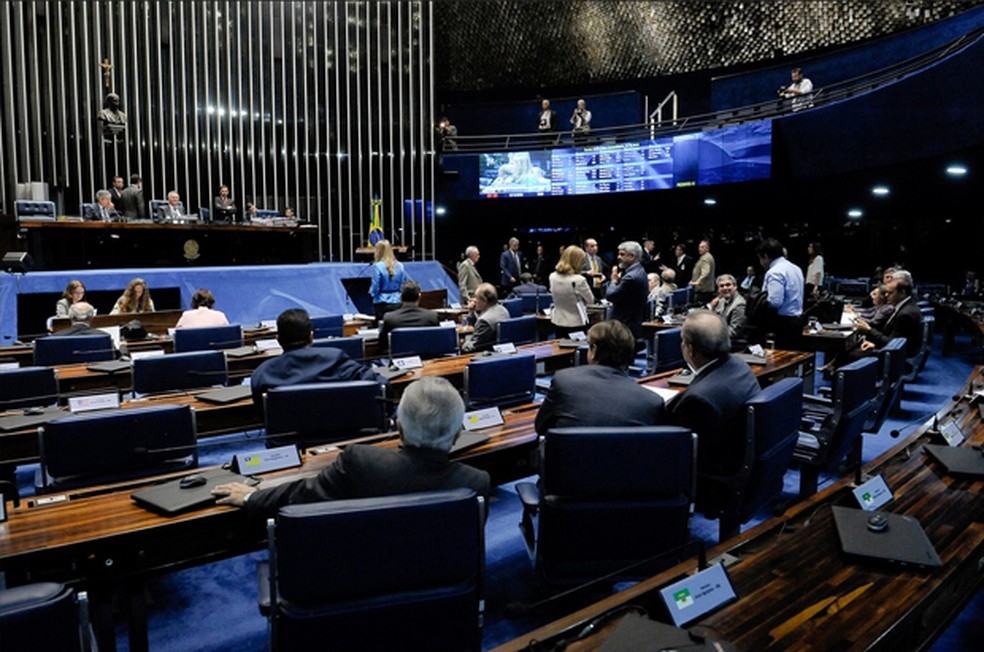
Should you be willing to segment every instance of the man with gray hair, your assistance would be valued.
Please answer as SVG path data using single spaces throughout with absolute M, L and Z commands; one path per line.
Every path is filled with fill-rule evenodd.
M 722 274 L 716 279 L 717 295 L 709 303 L 707 307 L 722 317 L 728 326 L 733 350 L 739 350 L 745 347 L 746 341 L 746 300 L 738 292 L 737 282 L 734 276 L 730 274 Z
M 112 202 L 112 198 L 111 193 L 107 190 L 103 189 L 96 192 L 96 205 L 92 216 L 94 220 L 99 221 L 107 222 L 119 220 L 120 216 Z
M 52 336 L 100 335 L 105 335 L 104 331 L 90 327 L 92 320 L 96 313 L 95 308 L 87 302 L 83 301 L 79 301 L 71 305 L 68 310 L 68 316 L 70 320 L 70 326 L 52 334 Z
M 511 289 L 516 286 L 523 269 L 523 260 L 522 253 L 519 249 L 520 241 L 514 237 L 510 237 L 508 244 L 508 248 L 504 250 L 500 257 L 500 269 L 501 275 L 500 284 L 502 295 L 506 297 Z
M 482 284 L 483 280 L 476 267 L 480 254 L 479 250 L 476 246 L 472 245 L 466 248 L 465 253 L 465 259 L 460 262 L 458 266 L 458 280 L 460 292 L 460 303 L 465 305 L 474 294 L 479 285 Z
M 402 395 L 397 412 L 397 424 L 402 444 L 398 449 L 366 444 L 347 445 L 331 464 L 314 477 L 302 479 L 268 488 L 250 486 L 240 483 L 229 483 L 216 486 L 212 491 L 217 503 L 243 507 L 253 516 L 267 517 L 274 515 L 280 507 L 290 504 L 317 502 L 333 499 L 363 498 L 456 488 L 469 488 L 486 497 L 492 492 L 489 473 L 449 460 L 450 450 L 460 431 L 464 412 L 464 404 L 458 392 L 446 379 L 439 377 L 424 377 L 410 384 Z
M 642 248 L 638 242 L 626 241 L 618 244 L 618 265 L 612 268 L 610 283 L 606 291 L 606 299 L 612 303 L 611 318 L 620 321 L 626 325 L 638 341 L 641 334 L 641 326 L 646 316 L 647 300 L 649 291 L 646 273 L 641 263 Z

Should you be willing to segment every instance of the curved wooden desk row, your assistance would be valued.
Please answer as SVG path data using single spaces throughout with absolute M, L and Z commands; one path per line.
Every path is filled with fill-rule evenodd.
M 917 518 L 945 564 L 937 570 L 919 570 L 851 558 L 842 553 L 831 513 L 831 505 L 857 506 L 850 492 L 853 478 L 844 478 L 807 500 L 791 506 L 782 516 L 773 518 L 708 552 L 711 558 L 726 552 L 739 559 L 728 570 L 739 600 L 700 621 L 743 650 L 882 650 L 923 649 L 970 597 L 982 581 L 984 552 L 984 481 L 950 476 L 921 449 L 933 439 L 926 426 L 910 435 L 865 468 L 868 476 L 881 475 L 896 497 L 884 510 Z M 550 649 L 551 642 L 581 630 L 588 622 L 619 606 L 637 603 L 658 614 L 658 589 L 695 570 L 695 560 L 677 566 L 628 589 L 496 648 L 493 652 L 509 652 L 532 649 Z M 957 421 L 969 441 L 964 446 L 984 444 L 984 426 L 977 408 L 963 400 L 949 403 L 937 414 Z M 612 622 L 605 630 L 580 644 L 579 650 L 597 650 L 614 626 Z M 984 381 L 984 368 L 978 366 L 968 384 L 974 381 Z M 530 640 L 542 643 L 530 649 Z
M 978 346 L 984 351 L 984 307 L 984 303 L 975 302 L 970 303 L 948 300 L 943 302 L 937 301 L 932 304 L 936 311 L 937 324 L 941 327 L 942 339 L 941 353 L 945 356 L 950 355 L 953 349 L 955 334 L 959 331 L 969 333 Z

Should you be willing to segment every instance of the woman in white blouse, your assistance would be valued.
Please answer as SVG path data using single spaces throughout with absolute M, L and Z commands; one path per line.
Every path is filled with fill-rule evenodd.
M 586 329 L 588 322 L 586 307 L 594 302 L 594 297 L 587 281 L 581 273 L 586 257 L 584 250 L 573 245 L 566 248 L 549 279 L 550 290 L 553 297 L 553 307 L 550 318 L 557 337 L 562 338 L 575 331 L 582 331 Z
M 822 285 L 825 273 L 824 266 L 824 260 L 820 243 L 816 242 L 810 242 L 808 246 L 809 263 L 805 277 L 805 286 L 806 294 L 818 294 Z

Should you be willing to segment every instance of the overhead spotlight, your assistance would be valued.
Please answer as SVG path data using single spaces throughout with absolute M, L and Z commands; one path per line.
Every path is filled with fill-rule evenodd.
M 961 164 L 950 164 L 946 169 L 946 173 L 951 176 L 957 177 L 965 175 L 968 171 L 967 167 Z
M 708 206 L 713 206 L 717 204 L 717 200 L 709 197 L 710 198 L 705 198 L 703 203 Z
M 886 196 L 890 194 L 890 189 L 886 186 L 883 185 L 873 186 L 871 193 L 876 196 L 882 197 Z
M 863 211 L 857 208 L 853 208 L 848 210 L 847 214 L 849 218 L 854 219 L 860 219 L 863 215 Z
M 439 216 L 442 216 L 446 214 L 446 209 L 443 207 L 441 207 L 440 206 L 435 208 L 435 214 Z

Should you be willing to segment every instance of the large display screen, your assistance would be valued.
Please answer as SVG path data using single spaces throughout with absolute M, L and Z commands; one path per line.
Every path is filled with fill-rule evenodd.
M 575 148 L 479 154 L 479 195 L 487 198 L 576 195 L 665 189 L 767 179 L 771 173 L 772 121 L 762 121 L 696 133 L 613 144 L 599 144 Z

